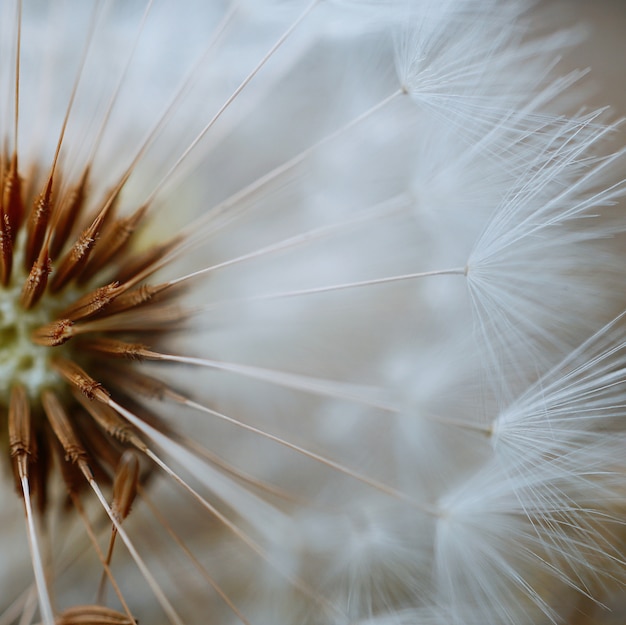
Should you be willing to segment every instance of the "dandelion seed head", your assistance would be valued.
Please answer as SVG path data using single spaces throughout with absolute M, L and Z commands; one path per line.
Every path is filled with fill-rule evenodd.
M 621 438 L 608 439 L 623 415 L 620 332 L 606 331 L 565 357 L 616 298 L 609 275 L 622 267 L 602 243 L 616 229 L 598 214 L 619 199 L 624 185 L 605 185 L 622 158 L 597 156 L 613 127 L 602 125 L 607 112 L 575 113 L 575 84 L 582 72 L 553 79 L 554 56 L 572 41 L 571 33 L 534 37 L 524 2 L 331 0 L 211 2 L 24 2 L 0 7 L 0 130 L 0 396 L 3 454 L 14 472 L 2 489 L 2 549 L 24 576 L 1 570 L 0 622 L 193 622 L 317 624 L 542 625 L 568 615 L 567 598 L 585 592 L 620 560 L 619 538 L 611 534 L 620 495 Z

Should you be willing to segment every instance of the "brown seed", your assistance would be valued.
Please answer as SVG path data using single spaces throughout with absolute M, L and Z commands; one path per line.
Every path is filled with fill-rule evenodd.
M 13 470 L 17 492 L 22 493 L 21 479 L 29 476 L 31 463 L 35 460 L 34 453 L 35 445 L 32 437 L 30 407 L 25 389 L 21 385 L 16 385 L 11 390 L 8 418 L 9 446 L 13 464 Z
M 123 521 L 129 514 L 133 503 L 138 491 L 139 479 L 139 462 L 136 453 L 130 450 L 126 450 L 120 459 L 114 480 L 112 510 L 114 514 L 119 522 Z
M 92 378 L 80 367 L 72 361 L 62 358 L 54 358 L 51 363 L 54 368 L 73 386 L 79 390 L 90 400 L 96 399 L 107 404 L 109 398 L 109 394 L 101 385 Z
M 110 305 L 106 312 L 110 315 L 119 313 L 142 305 L 150 301 L 156 296 L 167 289 L 170 285 L 167 283 L 157 285 L 143 285 L 134 290 L 125 292 L 118 296 Z
M 61 252 L 84 205 L 86 194 L 87 182 L 89 174 L 89 167 L 86 167 L 80 180 L 77 186 L 73 188 L 61 204 L 56 220 L 50 246 L 50 255 L 55 260 Z
M 82 444 L 77 437 L 75 433 L 69 418 L 63 406 L 56 395 L 51 391 L 43 391 L 41 398 L 43 407 L 49 422 L 57 438 L 61 444 L 66 454 L 65 459 L 80 465 L 86 464 L 88 459 L 88 455 Z
M 108 228 L 104 232 L 99 245 L 92 255 L 87 265 L 83 270 L 78 280 L 78 284 L 83 284 L 90 279 L 122 251 L 130 239 L 147 210 L 147 206 L 142 206 L 131 215 L 129 217 L 118 219 Z
M 73 322 L 68 319 L 61 319 L 40 327 L 33 331 L 31 337 L 34 342 L 40 345 L 50 347 L 61 345 L 70 339 L 73 335 Z
M 186 310 L 178 305 L 154 305 L 147 309 L 133 309 L 114 315 L 109 313 L 115 302 L 111 302 L 105 313 L 84 322 L 77 323 L 73 330 L 73 334 L 86 334 L 90 332 L 125 332 L 148 333 L 155 332 L 159 333 L 167 331 L 176 323 L 181 327 L 183 322 L 192 316 L 194 311 Z
M 11 456 L 15 458 L 31 455 L 32 451 L 31 431 L 30 408 L 27 395 L 25 389 L 20 385 L 16 385 L 11 390 L 10 402 L 8 418 L 9 442 Z
M 13 261 L 13 236 L 9 216 L 3 209 L 0 213 L 0 280 L 3 285 L 8 286 L 11 276 Z
M 128 343 L 120 340 L 107 338 L 93 338 L 86 340 L 82 343 L 85 349 L 103 354 L 107 356 L 121 358 L 126 358 L 134 360 L 143 359 L 146 354 L 150 353 L 147 346 L 139 343 Z
M 14 151 L 9 168 L 6 172 L 2 192 L 2 205 L 4 213 L 7 215 L 12 235 L 12 240 L 14 240 L 22 219 L 24 209 L 21 197 L 21 181 L 18 172 L 18 160 L 17 153 Z
M 50 435 L 49 429 L 42 429 L 38 432 L 36 428 L 33 428 L 34 439 L 31 443 L 32 449 L 29 468 L 32 487 L 32 491 L 36 494 L 38 511 L 43 515 L 47 509 L 48 497 L 48 482 L 52 466 L 52 456 L 51 441 L 55 439 Z
M 51 282 L 51 291 L 54 292 L 58 291 L 81 272 L 86 265 L 90 255 L 95 246 L 102 221 L 102 218 L 97 218 L 91 225 L 82 232 L 72 247 L 61 261 L 57 270 L 55 273 Z
M 70 500 L 66 502 L 66 509 L 71 501 L 71 495 L 76 495 L 85 489 L 86 483 L 84 476 L 80 468 L 71 462 L 67 462 L 65 451 L 60 442 L 52 436 L 50 436 L 51 445 L 58 462 L 57 463 L 68 494 L 70 495 Z
M 44 247 L 32 266 L 29 275 L 24 284 L 21 295 L 20 304 L 27 310 L 33 307 L 39 300 L 47 287 L 48 277 L 52 269 L 51 261 L 45 248 Z
M 104 431 L 111 436 L 123 443 L 131 443 L 139 448 L 143 448 L 143 443 L 141 443 L 130 425 L 125 421 L 111 408 L 103 403 L 91 401 L 83 394 L 75 389 L 74 396 Z
M 75 606 L 64 611 L 55 619 L 56 625 L 133 625 L 137 622 L 124 614 L 107 607 L 98 605 L 85 605 L 81 606 Z
M 43 244 L 51 212 L 52 199 L 51 201 L 53 180 L 52 176 L 49 177 L 46 185 L 38 197 L 33 207 L 28 221 L 27 230 L 28 234 L 24 264 L 25 269 L 29 271 L 38 257 Z
M 96 314 L 106 308 L 122 290 L 119 286 L 119 282 L 112 282 L 89 293 L 83 296 L 78 299 L 61 313 L 60 316 L 68 320 L 75 321 L 81 320 Z

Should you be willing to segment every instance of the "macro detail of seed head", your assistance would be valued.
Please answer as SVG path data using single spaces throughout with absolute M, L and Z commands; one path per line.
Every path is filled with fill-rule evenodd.
M 166 331 L 159 320 L 151 329 L 151 305 L 164 303 L 166 296 L 156 297 L 148 285 L 136 286 L 151 273 L 156 261 L 150 249 L 143 260 L 132 249 L 132 234 L 145 210 L 137 210 L 133 220 L 115 215 L 115 190 L 101 200 L 91 215 L 83 213 L 88 202 L 89 171 L 81 173 L 79 187 L 62 193 L 62 172 L 51 171 L 44 183 L 44 191 L 35 197 L 28 197 L 21 189 L 34 188 L 39 181 L 30 181 L 17 170 L 18 157 L 16 151 L 4 161 L 2 217 L 6 228 L 3 243 L 3 333 L 2 354 L 4 370 L 2 404 L 12 421 L 11 395 L 15 388 L 26 394 L 34 422 L 25 430 L 32 430 L 32 448 L 22 452 L 36 457 L 38 444 L 43 457 L 50 457 L 54 448 L 48 437 L 56 430 L 54 412 L 44 398 L 63 396 L 63 410 L 79 438 L 90 417 L 71 396 L 76 390 L 91 400 L 108 397 L 108 392 L 84 370 L 94 366 L 99 353 L 101 369 L 107 369 L 102 357 L 129 359 L 143 357 L 148 348 L 120 337 L 133 314 L 141 316 L 144 331 L 154 330 L 157 342 L 159 332 Z M 38 481 L 45 484 L 50 467 L 43 463 L 37 470 L 41 472 Z M 91 466 L 99 462 L 98 451 L 86 452 Z M 127 271 L 133 266 L 123 283 L 115 279 L 124 266 Z M 120 450 L 113 444 L 106 462 L 119 456 Z M 66 442 L 57 436 L 61 453 L 69 454 Z M 9 440 L 18 435 L 9 428 Z M 167 284 L 156 291 L 166 292 Z M 108 444 L 103 440 L 96 445 Z
M 0 555 L 0 625 L 272 624 L 323 625 L 608 625 L 606 607 L 619 605 L 624 577 L 625 376 L 622 217 L 625 157 L 615 113 L 586 106 L 585 71 L 561 69 L 560 59 L 581 42 L 581 30 L 554 20 L 525 0 L 182 0 L 11 0 L 0 4 Z
M 145 346 L 130 339 L 150 333 L 155 345 L 172 320 L 161 314 L 167 305 L 169 284 L 152 287 L 144 283 L 161 261 L 162 246 L 138 252 L 133 246 L 133 234 L 147 211 L 142 206 L 129 217 L 117 215 L 116 204 L 124 180 L 102 197 L 90 202 L 90 167 L 80 172 L 78 186 L 67 188 L 58 161 L 63 138 L 63 130 L 51 166 L 36 162 L 26 169 L 45 174 L 31 179 L 18 168 L 18 133 L 21 27 L 21 5 L 18 13 L 15 76 L 15 125 L 12 140 L 7 136 L 7 150 L 1 166 L 2 192 L 0 211 L 3 226 L 1 242 L 2 308 L 2 384 L 0 402 L 5 419 L 5 458 L 11 458 L 18 492 L 24 501 L 36 587 L 43 622 L 51 623 L 54 619 L 50 591 L 33 516 L 32 495 L 38 511 L 45 519 L 49 505 L 50 483 L 58 469 L 70 503 L 82 515 L 79 493 L 90 485 L 101 496 L 100 486 L 108 486 L 117 470 L 111 507 L 104 505 L 113 523 L 114 533 L 130 511 L 140 477 L 136 459 L 129 470 L 124 449 L 132 446 L 143 450 L 143 443 L 113 409 L 114 401 L 101 382 L 117 360 L 159 357 Z M 58 623 L 135 622 L 116 582 L 111 582 L 127 614 L 118 614 L 101 605 L 79 610 L 71 617 L 67 611 L 54 620 Z M 107 558 L 101 561 L 108 576 L 114 543 L 112 539 Z M 104 601 L 105 575 L 100 586 L 100 601 Z M 123 386 L 120 377 L 110 387 Z M 164 247 L 173 247 L 172 239 Z

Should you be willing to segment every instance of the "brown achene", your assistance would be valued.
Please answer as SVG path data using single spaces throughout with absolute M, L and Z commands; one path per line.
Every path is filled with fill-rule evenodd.
M 138 252 L 133 245 L 135 229 L 145 224 L 146 208 L 142 206 L 129 217 L 117 215 L 117 199 L 124 182 L 98 203 L 89 196 L 89 168 L 85 169 L 76 187 L 64 193 L 61 174 L 53 167 L 37 197 L 29 197 L 24 189 L 36 187 L 34 181 L 26 181 L 19 175 L 17 154 L 1 159 L 2 192 L 0 196 L 0 282 L 6 299 L 12 299 L 23 328 L 5 328 L 6 335 L 22 337 L 13 341 L 6 340 L 1 348 L 18 352 L 29 341 L 37 356 L 9 381 L 9 396 L 0 397 L 7 419 L 6 457 L 11 457 L 17 490 L 24 502 L 38 593 L 45 606 L 48 591 L 33 518 L 46 514 L 49 504 L 49 483 L 57 465 L 71 504 L 85 525 L 92 544 L 104 566 L 100 586 L 101 605 L 77 606 L 54 617 L 56 623 L 136 623 L 109 568 L 116 537 L 141 484 L 152 472 L 124 455 L 130 447 L 145 452 L 146 446 L 132 426 L 112 408 L 138 389 L 125 387 L 123 374 L 111 377 L 108 389 L 89 373 L 96 358 L 99 371 L 120 367 L 119 358 L 138 359 L 151 354 L 149 347 L 136 339 L 149 331 L 151 343 L 156 345 L 177 317 L 165 313 L 175 294 L 168 284 L 148 285 L 143 282 L 163 264 L 162 245 Z M 100 486 L 113 488 L 113 503 L 105 508 L 111 519 L 113 530 L 108 555 L 102 554 L 81 503 L 81 493 L 90 487 L 102 496 Z M 108 579 L 124 609 L 124 614 L 105 607 L 105 588 Z M 49 377 L 39 380 L 28 367 L 44 363 Z M 42 609 L 43 621 L 53 618 Z M 142 379 L 142 374 L 134 371 L 133 380 Z

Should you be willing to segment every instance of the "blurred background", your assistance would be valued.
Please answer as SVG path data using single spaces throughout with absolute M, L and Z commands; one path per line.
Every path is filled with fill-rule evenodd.
M 590 67 L 591 71 L 587 82 L 591 87 L 589 106 L 596 107 L 610 105 L 614 112 L 613 117 L 618 118 L 626 116 L 626 0 L 540 0 L 538 7 L 539 13 L 550 27 L 561 22 L 564 26 L 577 25 L 583 26 L 586 36 L 584 42 L 573 49 L 564 59 L 565 67 L 569 69 Z M 622 146 L 626 144 L 626 124 L 618 134 Z

